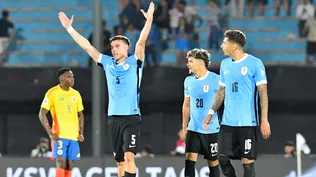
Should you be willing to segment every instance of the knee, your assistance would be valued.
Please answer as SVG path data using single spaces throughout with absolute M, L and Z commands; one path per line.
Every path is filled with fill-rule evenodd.
M 208 161 L 209 168 L 210 167 L 214 167 L 218 165 L 219 163 L 219 161 L 217 160 L 213 160 L 215 161 Z
M 230 158 L 228 156 L 224 155 L 219 155 L 219 162 L 221 166 L 226 166 L 224 165 L 230 164 Z
M 133 152 L 125 152 L 125 157 L 124 157 L 126 165 L 127 164 L 134 163 L 134 158 L 135 156 Z
M 72 170 L 73 166 L 73 161 L 67 160 L 66 164 L 67 162 L 67 166 L 66 170 Z
M 242 164 L 249 164 L 254 162 L 256 160 L 246 158 L 242 158 Z
M 123 168 L 125 166 L 125 162 L 123 161 L 119 161 L 121 162 L 117 162 L 117 167 L 119 168 Z
M 186 160 L 195 161 L 197 161 L 198 154 L 196 153 L 186 153 Z
M 67 165 L 66 164 L 66 159 L 62 158 L 57 158 L 56 161 L 56 167 L 59 168 L 66 169 Z

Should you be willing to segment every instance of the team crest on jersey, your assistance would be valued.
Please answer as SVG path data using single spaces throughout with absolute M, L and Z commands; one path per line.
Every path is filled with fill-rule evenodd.
M 246 75 L 248 70 L 248 68 L 246 67 L 242 67 L 241 72 L 242 75 Z
M 124 64 L 123 66 L 124 70 L 128 70 L 129 68 L 129 64 Z
M 204 85 L 203 90 L 206 94 L 209 90 L 209 86 L 208 85 Z
M 72 100 L 75 104 L 76 100 L 76 99 L 73 95 Z

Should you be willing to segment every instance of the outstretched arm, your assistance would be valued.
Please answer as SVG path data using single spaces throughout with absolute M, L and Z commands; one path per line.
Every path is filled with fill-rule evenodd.
M 71 26 L 74 18 L 74 16 L 71 17 L 71 19 L 68 18 L 64 12 L 59 12 L 59 19 L 61 23 L 63 26 L 71 36 L 78 45 L 87 52 L 90 57 L 96 62 L 98 62 L 100 55 L 99 51 L 94 48 L 86 38 L 81 35 Z
M 146 41 L 148 37 L 150 32 L 153 19 L 153 15 L 155 8 L 155 6 L 153 2 L 151 2 L 147 12 L 145 12 L 142 8 L 141 11 L 146 19 L 145 25 L 144 26 L 140 34 L 140 36 L 136 44 L 135 49 L 135 54 L 138 59 L 142 61 L 144 61 L 145 57 L 145 51 Z

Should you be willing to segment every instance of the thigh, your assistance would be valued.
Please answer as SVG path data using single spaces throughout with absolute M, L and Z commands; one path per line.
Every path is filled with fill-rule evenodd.
M 240 159 L 240 149 L 239 140 L 236 134 L 237 132 L 235 127 L 228 126 L 222 125 L 220 129 L 220 132 L 218 138 L 218 153 L 224 155 L 228 156 L 232 159 Z
M 123 146 L 123 124 L 124 122 L 120 119 L 122 118 L 113 117 L 109 117 L 108 122 L 108 129 L 109 139 L 112 146 L 113 152 L 114 157 L 117 162 L 123 162 L 124 160 L 124 153 L 122 148 Z
M 200 136 L 201 146 L 202 146 L 201 150 L 201 154 L 204 154 L 204 159 L 205 159 L 209 160 L 214 161 L 218 159 L 217 157 L 218 153 L 218 142 L 217 144 L 218 138 L 218 133 L 213 133 L 215 134 L 201 134 Z
M 124 127 L 123 134 L 123 152 L 132 152 L 135 154 L 137 153 L 139 144 L 140 130 L 140 125 L 141 121 L 139 116 L 131 116 L 126 118 L 127 119 Z
M 53 150 L 52 148 L 53 152 L 51 153 L 53 153 L 52 157 L 55 158 L 66 158 L 67 156 L 68 149 L 69 145 L 69 140 L 61 138 L 57 139 L 53 145 Z
M 80 160 L 80 149 L 78 141 L 70 140 L 69 147 L 68 146 L 68 151 L 66 159 L 69 160 Z
M 188 131 L 186 137 L 186 145 L 185 152 L 188 153 L 199 153 L 201 146 L 201 144 L 197 133 L 196 132 Z
M 238 129 L 238 133 L 239 141 L 241 149 L 241 157 L 244 158 L 251 159 L 255 160 L 257 157 L 257 127 L 241 127 L 239 128 Z

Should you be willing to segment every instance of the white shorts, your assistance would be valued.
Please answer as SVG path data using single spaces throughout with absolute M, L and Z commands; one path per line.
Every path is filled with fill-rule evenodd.
M 1 54 L 8 48 L 9 44 L 9 37 L 0 37 L 0 54 Z
M 0 37 L 0 62 L 1 64 L 2 60 L 6 58 L 6 53 L 4 52 L 8 49 L 9 43 L 9 37 Z

